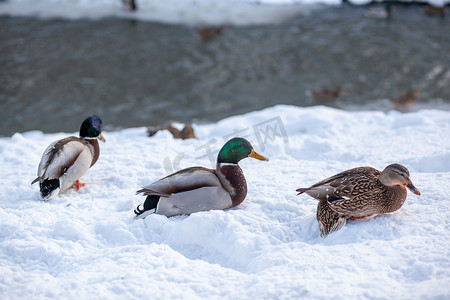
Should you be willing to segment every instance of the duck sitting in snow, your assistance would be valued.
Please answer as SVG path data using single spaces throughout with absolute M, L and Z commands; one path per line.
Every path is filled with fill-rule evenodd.
M 172 134 L 175 139 L 185 139 L 196 138 L 194 131 L 194 130 L 191 124 L 186 124 L 182 130 L 180 130 L 175 127 L 171 124 L 167 124 L 158 126 L 148 126 L 147 128 L 147 132 L 149 136 L 150 137 L 155 135 L 158 131 L 163 130 L 167 130 Z
M 351 169 L 340 173 L 319 182 L 307 188 L 301 188 L 297 189 L 298 195 L 305 193 L 314 198 L 319 200 L 316 217 L 319 223 L 319 230 L 322 237 L 340 229 L 345 224 L 347 219 L 356 220 L 367 220 L 377 215 L 396 211 L 402 206 L 406 198 L 407 193 L 405 187 L 409 188 L 414 194 L 421 195 L 411 182 L 407 168 L 399 164 L 390 164 L 382 172 L 370 167 L 360 167 Z
M 147 197 L 143 204 L 139 205 L 134 212 L 138 217 L 144 217 L 152 213 L 161 214 L 168 217 L 183 214 L 189 214 L 201 211 L 220 210 L 236 206 L 242 202 L 245 198 L 247 193 L 247 184 L 242 170 L 237 163 L 246 157 L 250 157 L 267 162 L 267 158 L 257 153 L 246 139 L 240 138 L 233 138 L 226 143 L 219 152 L 217 160 L 217 165 L 215 170 L 202 167 L 194 167 L 183 169 L 153 183 L 137 191 L 137 194 L 142 193 Z
M 339 96 L 347 93 L 346 89 L 342 87 L 338 87 L 333 89 L 327 88 L 314 89 L 308 90 L 306 91 L 306 95 L 315 100 L 332 100 L 339 97 Z
M 414 89 L 407 91 L 390 98 L 390 101 L 393 105 L 396 110 L 403 111 L 405 112 L 410 111 L 410 104 L 413 103 L 420 94 L 420 91 L 415 89 Z
M 73 136 L 58 140 L 49 145 L 45 151 L 41 159 L 38 170 L 38 176 L 31 184 L 39 181 L 40 187 L 40 194 L 43 200 L 48 200 L 59 194 L 64 193 L 67 189 L 72 188 L 78 189 L 85 184 L 80 184 L 79 179 L 90 167 L 94 165 L 98 158 L 100 153 L 99 146 L 97 139 L 105 142 L 102 132 L 102 122 L 100 118 L 96 116 L 90 116 L 84 120 L 80 128 L 79 138 Z

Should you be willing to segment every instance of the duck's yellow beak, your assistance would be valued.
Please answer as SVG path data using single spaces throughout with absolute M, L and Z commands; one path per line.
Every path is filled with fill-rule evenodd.
M 252 149 L 251 153 L 249 154 L 249 158 L 250 157 L 263 161 L 269 161 L 269 159 L 259 154 L 254 150 Z
M 99 134 L 98 139 L 102 141 L 102 142 L 106 142 L 106 140 L 101 132 L 100 135 Z
M 406 184 L 406 187 L 412 192 L 417 195 L 421 195 L 421 194 L 417 188 L 411 183 L 413 182 L 408 182 L 410 183 Z

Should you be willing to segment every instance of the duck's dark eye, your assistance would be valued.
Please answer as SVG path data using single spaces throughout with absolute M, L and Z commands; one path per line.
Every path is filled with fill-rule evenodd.
M 394 171 L 394 173 L 404 178 L 406 178 L 405 174 L 403 173 L 399 173 L 401 172 Z

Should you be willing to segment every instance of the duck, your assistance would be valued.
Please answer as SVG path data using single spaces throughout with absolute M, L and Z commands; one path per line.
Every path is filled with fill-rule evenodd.
M 194 129 L 191 124 L 185 124 L 184 128 L 181 131 L 169 123 L 170 124 L 166 124 L 157 126 L 148 126 L 147 129 L 148 136 L 151 137 L 155 135 L 158 131 L 163 130 L 167 130 L 172 134 L 175 139 L 191 139 L 191 138 L 195 139 L 196 137 L 194 131 Z
M 38 169 L 37 178 L 33 180 L 31 184 L 39 182 L 40 190 L 40 197 L 44 200 L 49 200 L 71 188 L 78 189 L 85 185 L 78 181 L 86 172 L 91 167 L 97 162 L 100 154 L 100 150 L 98 140 L 106 141 L 102 133 L 102 121 L 98 116 L 94 115 L 88 117 L 82 122 L 79 133 L 79 137 L 72 136 L 58 140 L 50 144 L 43 153 Z
M 123 8 L 124 11 L 127 12 L 132 12 L 137 11 L 138 8 L 135 0 L 122 0 Z
M 394 107 L 394 109 L 405 112 L 407 112 L 411 110 L 410 104 L 413 103 L 420 94 L 420 91 L 416 89 L 412 89 L 394 96 L 389 99 L 392 104 Z
M 328 88 L 324 87 L 326 88 L 312 89 L 306 91 L 306 95 L 315 100 L 332 100 L 339 97 L 340 96 L 347 93 L 346 89 L 342 87 L 333 88 L 333 89 Z
M 408 169 L 402 165 L 394 163 L 389 165 L 381 172 L 375 168 L 369 167 L 359 167 L 347 170 L 318 182 L 307 188 L 301 188 L 297 189 L 298 195 L 305 193 L 319 201 L 317 208 L 316 219 L 317 217 L 320 236 L 324 237 L 331 233 L 340 229 L 345 225 L 347 220 L 368 220 L 378 215 L 394 212 L 402 207 L 407 195 L 406 187 L 416 195 L 420 195 L 419 191 L 413 184 L 410 178 Z
M 210 27 L 206 27 L 196 28 L 195 30 L 197 34 L 201 37 L 204 42 L 206 42 L 210 41 L 215 38 L 222 33 L 225 28 L 225 26 L 218 26 L 214 27 L 212 26 Z
M 236 206 L 243 202 L 247 194 L 247 183 L 243 172 L 238 163 L 241 160 L 248 157 L 263 161 L 267 161 L 269 159 L 257 153 L 245 138 L 235 137 L 226 142 L 219 152 L 217 158 L 216 169 L 211 169 L 199 166 L 186 168 L 169 175 L 144 187 L 135 193 L 142 194 L 147 197 L 142 204 L 138 205 L 134 212 L 137 218 L 144 218 L 149 215 L 154 213 L 171 217 L 177 215 L 187 215 L 201 211 L 222 210 Z
M 444 18 L 448 10 L 448 7 L 443 5 L 443 6 L 440 7 L 431 5 L 427 5 L 422 8 L 422 12 L 427 15 L 432 16 L 437 16 L 443 18 Z
M 394 12 L 395 8 L 396 7 L 389 3 L 387 3 L 382 7 L 372 7 L 367 10 L 364 15 L 368 18 L 375 19 L 389 19 L 391 16 L 393 10 Z

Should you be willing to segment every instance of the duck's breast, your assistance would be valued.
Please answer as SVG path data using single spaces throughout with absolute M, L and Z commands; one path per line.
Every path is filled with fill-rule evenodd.
M 95 164 L 98 159 L 100 154 L 100 150 L 99 145 L 97 138 L 92 138 L 94 139 L 84 139 L 88 146 L 92 156 L 92 161 L 90 167 L 91 167 Z
M 247 186 L 245 177 L 243 172 L 239 165 L 235 164 L 219 164 L 217 173 L 220 180 L 224 189 L 228 191 L 231 197 L 233 205 L 231 206 L 236 206 L 243 202 L 247 194 Z
M 393 212 L 401 208 L 406 199 L 407 193 L 406 188 L 405 188 L 401 186 L 396 186 L 388 188 L 384 193 L 383 198 L 382 209 L 383 207 L 383 213 L 388 213 Z

